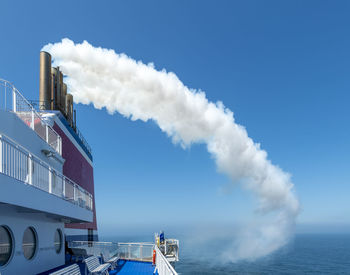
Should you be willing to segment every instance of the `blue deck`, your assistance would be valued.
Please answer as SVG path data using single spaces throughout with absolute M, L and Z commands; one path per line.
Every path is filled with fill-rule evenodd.
M 109 271 L 109 274 L 112 275 L 118 274 L 119 275 L 130 274 L 151 275 L 153 274 L 158 275 L 158 272 L 154 273 L 156 267 L 151 264 L 153 263 L 147 262 L 130 261 L 126 260 L 120 260 L 119 259 L 117 268 L 114 270 Z M 56 268 L 40 274 L 41 275 L 46 275 L 63 268 L 68 266 L 74 264 L 74 262 Z M 77 262 L 80 268 L 81 272 L 82 275 L 85 275 L 85 264 L 81 262 Z
M 127 261 L 123 260 L 119 260 L 118 262 L 118 266 L 116 269 L 109 272 L 110 275 L 119 274 L 117 275 L 130 274 L 154 274 L 155 266 L 152 265 L 152 263 L 147 262 Z

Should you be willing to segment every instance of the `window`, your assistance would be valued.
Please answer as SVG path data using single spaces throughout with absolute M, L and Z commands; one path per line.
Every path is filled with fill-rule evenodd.
M 60 254 L 63 244 L 62 237 L 62 233 L 60 229 L 58 229 L 55 231 L 54 240 L 54 244 L 56 253 Z
M 11 257 L 13 248 L 13 243 L 12 236 L 8 228 L 4 226 L 0 226 L 0 266 L 2 266 L 6 265 L 9 261 Z
M 30 227 L 28 227 L 25 231 L 23 237 L 22 247 L 23 251 L 24 257 L 29 260 L 33 258 L 35 254 L 37 246 L 37 236 L 35 231 L 34 228 Z

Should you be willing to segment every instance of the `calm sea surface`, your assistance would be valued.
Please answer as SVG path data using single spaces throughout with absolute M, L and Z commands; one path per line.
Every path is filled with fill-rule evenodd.
M 179 274 L 210 274 L 214 275 L 219 274 L 350 274 L 350 235 L 306 234 L 304 235 L 300 234 L 295 236 L 294 240 L 286 247 L 277 252 L 262 259 L 252 262 L 224 263 L 220 262 L 219 257 L 220 249 L 223 245 L 223 240 L 216 242 L 211 242 L 206 245 L 194 248 L 193 244 L 189 245 L 185 240 L 180 238 L 180 261 L 176 265 L 176 269 Z
M 208 259 L 204 256 L 202 261 L 199 257 L 191 257 L 191 248 L 184 245 L 181 251 L 181 260 L 176 266 L 176 270 L 182 274 L 350 274 L 350 235 L 296 235 L 293 241 L 285 248 L 269 256 L 254 262 L 245 262 L 221 264 L 217 265 L 215 259 L 215 253 L 210 253 L 212 259 Z

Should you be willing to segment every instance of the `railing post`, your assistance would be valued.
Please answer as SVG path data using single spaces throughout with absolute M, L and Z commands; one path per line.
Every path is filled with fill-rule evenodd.
M 13 105 L 13 109 L 12 107 L 13 111 L 13 112 L 17 112 L 17 110 L 16 106 L 17 108 L 16 103 L 16 92 L 14 86 L 12 90 L 13 96 L 12 95 L 13 103 L 12 101 Z
M 128 248 L 128 259 L 132 258 L 131 257 L 131 246 L 129 243 Z
M 52 193 L 52 173 L 53 175 L 51 168 L 49 168 L 49 193 Z
M 54 194 L 59 197 L 67 197 L 66 183 L 68 183 L 68 194 L 73 187 L 73 199 L 74 203 L 82 207 L 88 207 L 91 211 L 93 208 L 93 196 L 83 188 L 70 180 L 46 163 L 36 159 L 34 155 L 11 139 L 7 139 L 4 135 L 0 134 L 0 173 L 3 173 L 10 177 L 15 178 L 27 184 L 33 185 L 49 193 Z M 44 168 L 46 172 L 42 172 Z M 82 202 L 80 204 L 78 199 Z M 70 192 L 69 196 L 72 196 Z
M 46 127 L 46 142 L 49 143 L 49 129 L 47 123 L 45 129 Z
M 34 131 L 35 130 L 34 123 L 34 112 L 32 109 L 31 114 L 31 127 Z
M 62 188 L 62 192 L 64 199 L 66 197 L 65 190 L 65 178 L 63 175 L 62 182 L 62 186 L 63 184 Z
M 7 95 L 6 97 L 7 89 L 7 83 L 5 80 L 4 91 L 5 91 L 4 96 L 4 109 L 6 112 L 6 107 Z
M 31 154 L 29 154 L 28 159 L 28 169 L 29 167 L 28 171 L 29 169 L 28 174 L 28 184 L 33 185 L 33 163 Z

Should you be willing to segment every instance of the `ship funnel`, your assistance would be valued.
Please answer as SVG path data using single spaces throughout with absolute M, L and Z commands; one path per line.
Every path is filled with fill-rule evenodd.
M 73 97 L 71 94 L 67 94 L 67 85 L 63 81 L 63 73 L 61 72 L 59 67 L 51 67 L 51 56 L 49 53 L 42 51 L 40 54 L 40 110 L 54 110 L 61 111 L 62 113 L 67 119 L 71 127 L 75 129 L 75 116 L 73 108 Z
M 39 105 L 41 110 L 50 110 L 51 108 L 51 100 L 52 102 L 51 93 L 51 55 L 45 51 L 41 51 L 40 54 L 40 66 L 39 87 L 39 99 L 40 103 Z

